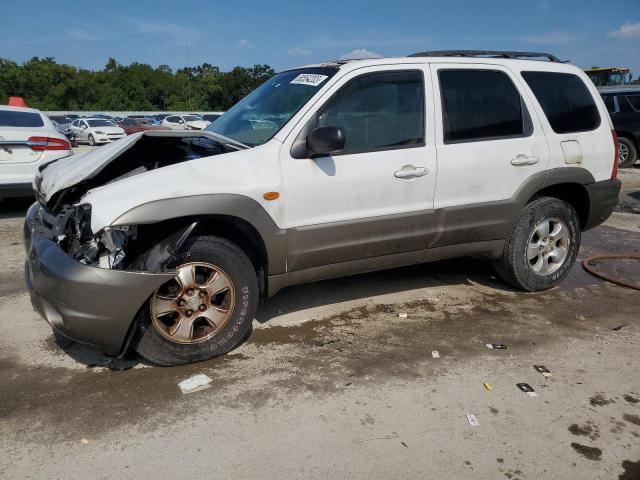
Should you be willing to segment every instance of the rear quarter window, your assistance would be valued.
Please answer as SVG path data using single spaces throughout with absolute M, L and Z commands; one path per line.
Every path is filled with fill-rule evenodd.
M 594 130 L 600 125 L 601 119 L 595 102 L 590 92 L 581 78 L 573 74 L 554 72 L 544 72 L 524 71 L 522 75 L 540 104 L 554 132 L 559 133 L 574 133 Z
M 38 113 L 18 111 L 0 110 L 0 126 L 7 127 L 24 127 L 28 128 L 35 127 L 43 127 L 44 123 L 41 117 Z

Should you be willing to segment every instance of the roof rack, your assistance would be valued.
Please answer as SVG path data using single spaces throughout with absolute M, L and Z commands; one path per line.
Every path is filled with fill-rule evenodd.
M 408 56 L 411 57 L 469 57 L 492 58 L 525 59 L 537 59 L 535 58 L 545 59 L 551 62 L 562 63 L 558 58 L 553 55 L 548 53 L 532 52 L 500 51 L 478 50 L 443 50 L 441 51 L 429 51 L 414 53 Z

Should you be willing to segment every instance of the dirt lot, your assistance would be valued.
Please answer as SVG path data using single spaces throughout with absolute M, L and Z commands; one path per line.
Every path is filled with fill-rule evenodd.
M 155 368 L 138 359 L 114 362 L 78 344 L 52 336 L 50 328 L 32 310 L 22 284 L 21 221 L 28 202 L 0 203 L 0 372 L 0 478 L 256 478 L 543 479 L 640 479 L 640 296 L 634 291 L 593 278 L 577 264 L 562 286 L 541 294 L 518 293 L 495 279 L 490 264 L 480 259 L 464 259 L 375 273 L 291 288 L 261 306 L 250 341 L 223 358 L 181 368 Z M 581 258 L 600 253 L 639 253 L 640 216 L 631 213 L 640 203 L 640 167 L 620 174 L 625 184 L 620 210 L 604 226 L 584 234 Z M 199 372 L 214 379 L 210 388 L 184 396 L 177 383 Z M 530 398 L 515 386 L 524 381 L 539 394 Z M 532 367 L 542 363 L 553 375 L 546 379 Z M 506 343 L 508 350 L 488 350 L 484 343 Z M 465 415 L 475 414 L 480 426 L 470 426 Z

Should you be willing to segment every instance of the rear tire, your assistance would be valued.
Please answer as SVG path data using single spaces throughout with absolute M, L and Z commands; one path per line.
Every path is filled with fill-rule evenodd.
M 568 274 L 575 262 L 579 250 L 581 238 L 581 228 L 577 214 L 571 205 L 559 199 L 551 197 L 541 197 L 526 205 L 517 220 L 512 231 L 505 244 L 502 256 L 496 262 L 497 273 L 503 280 L 517 288 L 530 292 L 550 289 L 560 283 Z
M 160 287 L 140 313 L 138 319 L 139 331 L 136 351 L 145 358 L 158 365 L 171 366 L 203 361 L 227 353 L 249 336 L 258 303 L 259 291 L 257 275 L 252 263 L 244 252 L 236 245 L 223 238 L 212 236 L 200 236 L 187 243 L 168 265 L 169 268 L 181 271 L 193 264 L 204 272 L 207 266 L 216 268 L 213 279 L 217 273 L 223 277 L 227 286 L 223 293 L 213 294 L 201 304 L 203 319 L 191 320 L 192 326 L 190 332 L 193 338 L 182 335 L 171 336 L 172 327 L 178 332 L 178 323 L 186 318 L 190 310 L 184 313 L 194 299 L 198 297 L 198 292 L 207 295 L 197 288 L 200 283 L 203 289 L 207 283 L 206 279 L 193 285 L 196 293 L 187 294 L 186 287 L 181 287 L 181 280 L 176 277 L 177 290 L 185 290 L 175 297 L 172 304 L 177 311 L 182 310 L 176 306 L 184 299 L 186 306 L 182 308 L 183 316 L 178 312 L 174 312 L 176 320 L 175 326 L 168 325 L 165 329 L 164 321 L 172 325 L 174 317 L 169 317 L 169 321 L 158 315 L 157 298 L 165 298 L 167 285 Z M 208 303 L 212 309 L 217 309 L 213 300 L 221 295 L 225 305 L 221 309 L 229 312 L 219 323 L 216 317 L 215 325 L 204 322 L 208 309 L 203 303 Z M 193 313 L 189 317 L 194 318 L 199 316 L 198 307 L 194 305 Z M 204 332 L 200 337 L 195 336 L 196 331 Z M 196 322 L 202 322 L 200 326 L 196 327 Z M 216 283 L 209 279 L 209 284 Z
M 638 158 L 638 152 L 636 147 L 633 141 L 626 137 L 619 137 L 619 159 L 618 168 L 628 168 L 634 165 Z

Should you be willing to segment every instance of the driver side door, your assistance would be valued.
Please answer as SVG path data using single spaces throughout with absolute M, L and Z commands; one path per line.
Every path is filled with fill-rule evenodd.
M 284 215 L 287 231 L 287 271 L 293 271 L 357 260 L 379 258 L 406 264 L 411 252 L 424 252 L 434 229 L 432 212 L 436 177 L 436 152 L 434 144 L 433 102 L 426 93 L 431 91 L 430 71 L 420 65 L 394 65 L 389 67 L 363 68 L 348 73 L 329 89 L 319 102 L 322 106 L 312 108 L 287 137 L 281 151 L 284 192 L 287 200 Z M 347 137 L 344 150 L 331 155 L 315 155 L 311 152 L 299 150 L 314 127 L 336 126 L 342 129 Z

